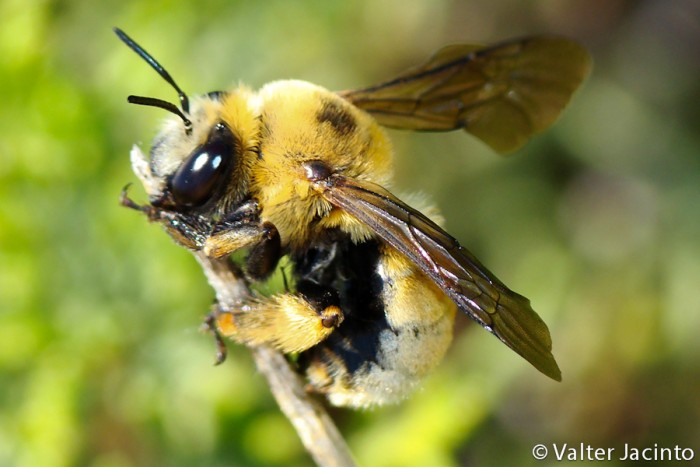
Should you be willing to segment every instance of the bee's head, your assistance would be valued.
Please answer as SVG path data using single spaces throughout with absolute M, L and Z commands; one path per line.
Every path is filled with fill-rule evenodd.
M 152 173 L 159 182 L 158 193 L 150 193 L 151 204 L 162 209 L 204 213 L 217 213 L 236 198 L 244 196 L 246 182 L 237 169 L 241 165 L 238 160 L 244 151 L 242 143 L 222 117 L 222 102 L 227 93 L 214 92 L 191 99 L 180 88 L 166 70 L 148 53 L 121 30 L 115 27 L 117 36 L 143 59 L 178 92 L 180 106 L 160 99 L 133 95 L 128 97 L 128 103 L 161 108 L 177 116 L 167 121 L 164 127 L 156 137 L 150 152 L 150 164 Z

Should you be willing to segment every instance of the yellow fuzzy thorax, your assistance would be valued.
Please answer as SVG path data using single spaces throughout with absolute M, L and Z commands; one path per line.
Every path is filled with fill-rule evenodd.
M 357 241 L 371 237 L 369 229 L 345 213 L 335 210 L 312 189 L 303 166 L 308 161 L 322 161 L 336 173 L 385 185 L 389 184 L 391 176 L 392 152 L 386 135 L 369 115 L 349 104 L 335 94 L 320 87 L 300 81 L 279 81 L 268 84 L 258 94 L 260 134 L 259 156 L 251 168 L 251 191 L 263 207 L 262 220 L 272 222 L 279 230 L 283 243 L 294 249 L 306 244 L 325 228 L 337 227 L 348 233 Z

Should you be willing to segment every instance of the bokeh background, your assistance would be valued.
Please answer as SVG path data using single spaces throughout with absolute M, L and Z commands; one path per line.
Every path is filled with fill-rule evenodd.
M 533 460 L 530 449 L 538 443 L 610 448 L 681 447 L 695 449 L 694 463 L 700 463 L 700 52 L 700 4 L 695 0 L 581 0 L 367 1 L 363 2 L 289 1 L 247 2 L 209 0 L 192 2 L 1 0 L 0 11 L 0 465 L 26 466 L 271 465 L 298 466 L 311 464 L 289 423 L 280 413 L 245 349 L 231 344 L 228 362 L 214 368 L 214 344 L 198 327 L 214 297 L 193 258 L 137 213 L 118 207 L 119 190 L 134 179 L 127 155 L 133 142 L 147 147 L 165 112 L 125 104 L 130 93 L 176 100 L 173 90 L 112 34 L 111 26 L 120 26 L 154 54 L 189 93 L 207 92 L 246 82 L 255 88 L 272 79 L 296 77 L 339 90 L 373 84 L 425 59 L 434 49 L 451 42 L 490 42 L 539 32 L 564 34 L 585 43 L 595 59 L 594 72 L 557 125 L 516 154 L 503 159 L 466 134 L 413 134 L 391 131 L 397 151 L 396 188 L 427 192 L 446 214 L 448 230 L 514 289 L 526 295 L 550 326 L 564 382 L 551 382 L 486 333 L 460 316 L 454 344 L 446 359 L 417 395 L 402 405 L 365 412 L 332 410 L 359 463 L 367 466 L 546 465 L 558 462 Z M 143 190 L 135 186 L 131 194 L 143 200 Z

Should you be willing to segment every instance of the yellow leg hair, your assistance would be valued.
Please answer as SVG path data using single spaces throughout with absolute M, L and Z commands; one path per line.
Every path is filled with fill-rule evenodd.
M 267 298 L 256 299 L 242 305 L 239 309 L 220 313 L 216 321 L 219 331 L 222 335 L 244 344 L 253 345 L 268 344 L 285 353 L 292 353 L 304 351 L 326 339 L 343 320 L 343 314 L 337 306 L 330 306 L 320 311 L 315 308 L 302 296 L 290 294 L 280 294 Z

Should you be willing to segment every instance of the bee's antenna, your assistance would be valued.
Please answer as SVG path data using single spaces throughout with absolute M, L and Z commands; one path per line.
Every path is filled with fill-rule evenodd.
M 157 107 L 178 115 L 183 120 L 185 127 L 188 132 L 191 130 L 192 124 L 191 122 L 177 106 L 170 102 L 155 98 L 131 95 L 127 99 L 129 103 L 140 105 Z
M 191 123 L 185 114 L 189 114 L 189 101 L 188 97 L 181 89 L 167 71 L 144 49 L 120 29 L 115 27 L 114 31 L 120 39 L 143 59 L 165 80 L 177 91 L 182 110 L 181 112 L 174 104 L 159 99 L 137 96 L 129 96 L 128 101 L 135 104 L 151 106 L 162 108 L 176 114 L 182 118 L 186 128 L 191 128 Z

